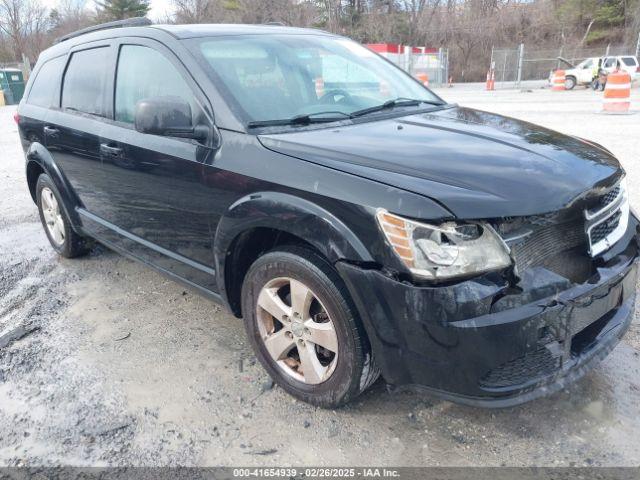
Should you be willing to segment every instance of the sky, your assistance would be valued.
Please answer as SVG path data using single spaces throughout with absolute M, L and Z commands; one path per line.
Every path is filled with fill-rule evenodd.
M 151 20 L 157 21 L 165 18 L 167 14 L 171 14 L 174 10 L 171 0 L 150 0 L 151 10 L 148 16 Z M 60 2 L 60 0 L 41 0 L 44 5 L 51 9 L 56 7 Z M 94 9 L 93 0 L 86 0 L 87 8 Z

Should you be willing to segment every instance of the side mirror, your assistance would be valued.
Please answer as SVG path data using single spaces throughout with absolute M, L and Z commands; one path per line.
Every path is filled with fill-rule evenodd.
M 168 97 L 155 97 L 141 100 L 136 103 L 134 123 L 137 131 L 143 133 L 164 136 L 169 136 L 194 139 L 201 141 L 207 137 L 207 128 L 193 127 L 191 107 L 188 102 L 179 97 L 166 96 Z

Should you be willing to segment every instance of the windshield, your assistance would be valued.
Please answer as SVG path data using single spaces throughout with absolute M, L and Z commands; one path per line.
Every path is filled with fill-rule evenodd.
M 428 103 L 443 103 L 439 98 L 399 69 L 359 44 L 344 38 L 320 35 L 249 35 L 245 36 L 193 39 L 187 41 L 191 49 L 205 66 L 214 81 L 242 112 L 248 122 L 257 122 L 313 115 L 341 118 L 396 99 L 410 99 Z M 415 107 L 421 103 L 395 102 L 394 106 Z
M 584 69 L 591 68 L 593 65 L 593 59 L 587 59 L 582 62 L 575 68 L 580 69 Z

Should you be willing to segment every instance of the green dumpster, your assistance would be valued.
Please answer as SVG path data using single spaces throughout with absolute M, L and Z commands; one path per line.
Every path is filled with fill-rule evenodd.
M 0 88 L 3 91 L 6 105 L 11 105 L 18 104 L 22 98 L 24 91 L 25 84 L 22 71 L 12 68 L 8 68 L 4 69 L 0 69 Z

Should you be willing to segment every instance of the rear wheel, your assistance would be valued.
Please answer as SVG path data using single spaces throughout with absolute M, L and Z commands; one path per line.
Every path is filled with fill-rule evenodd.
M 89 248 L 87 239 L 77 234 L 72 227 L 57 190 L 50 177 L 46 174 L 41 174 L 38 179 L 36 186 L 36 197 L 40 218 L 46 234 L 52 247 L 61 255 L 68 258 L 80 256 L 87 253 Z
M 373 362 L 366 336 L 347 295 L 345 286 L 331 265 L 311 250 L 293 247 L 265 254 L 254 263 L 247 274 L 243 286 L 243 311 L 247 333 L 258 359 L 277 384 L 294 396 L 306 402 L 323 407 L 337 407 L 353 399 L 374 382 L 380 373 Z

